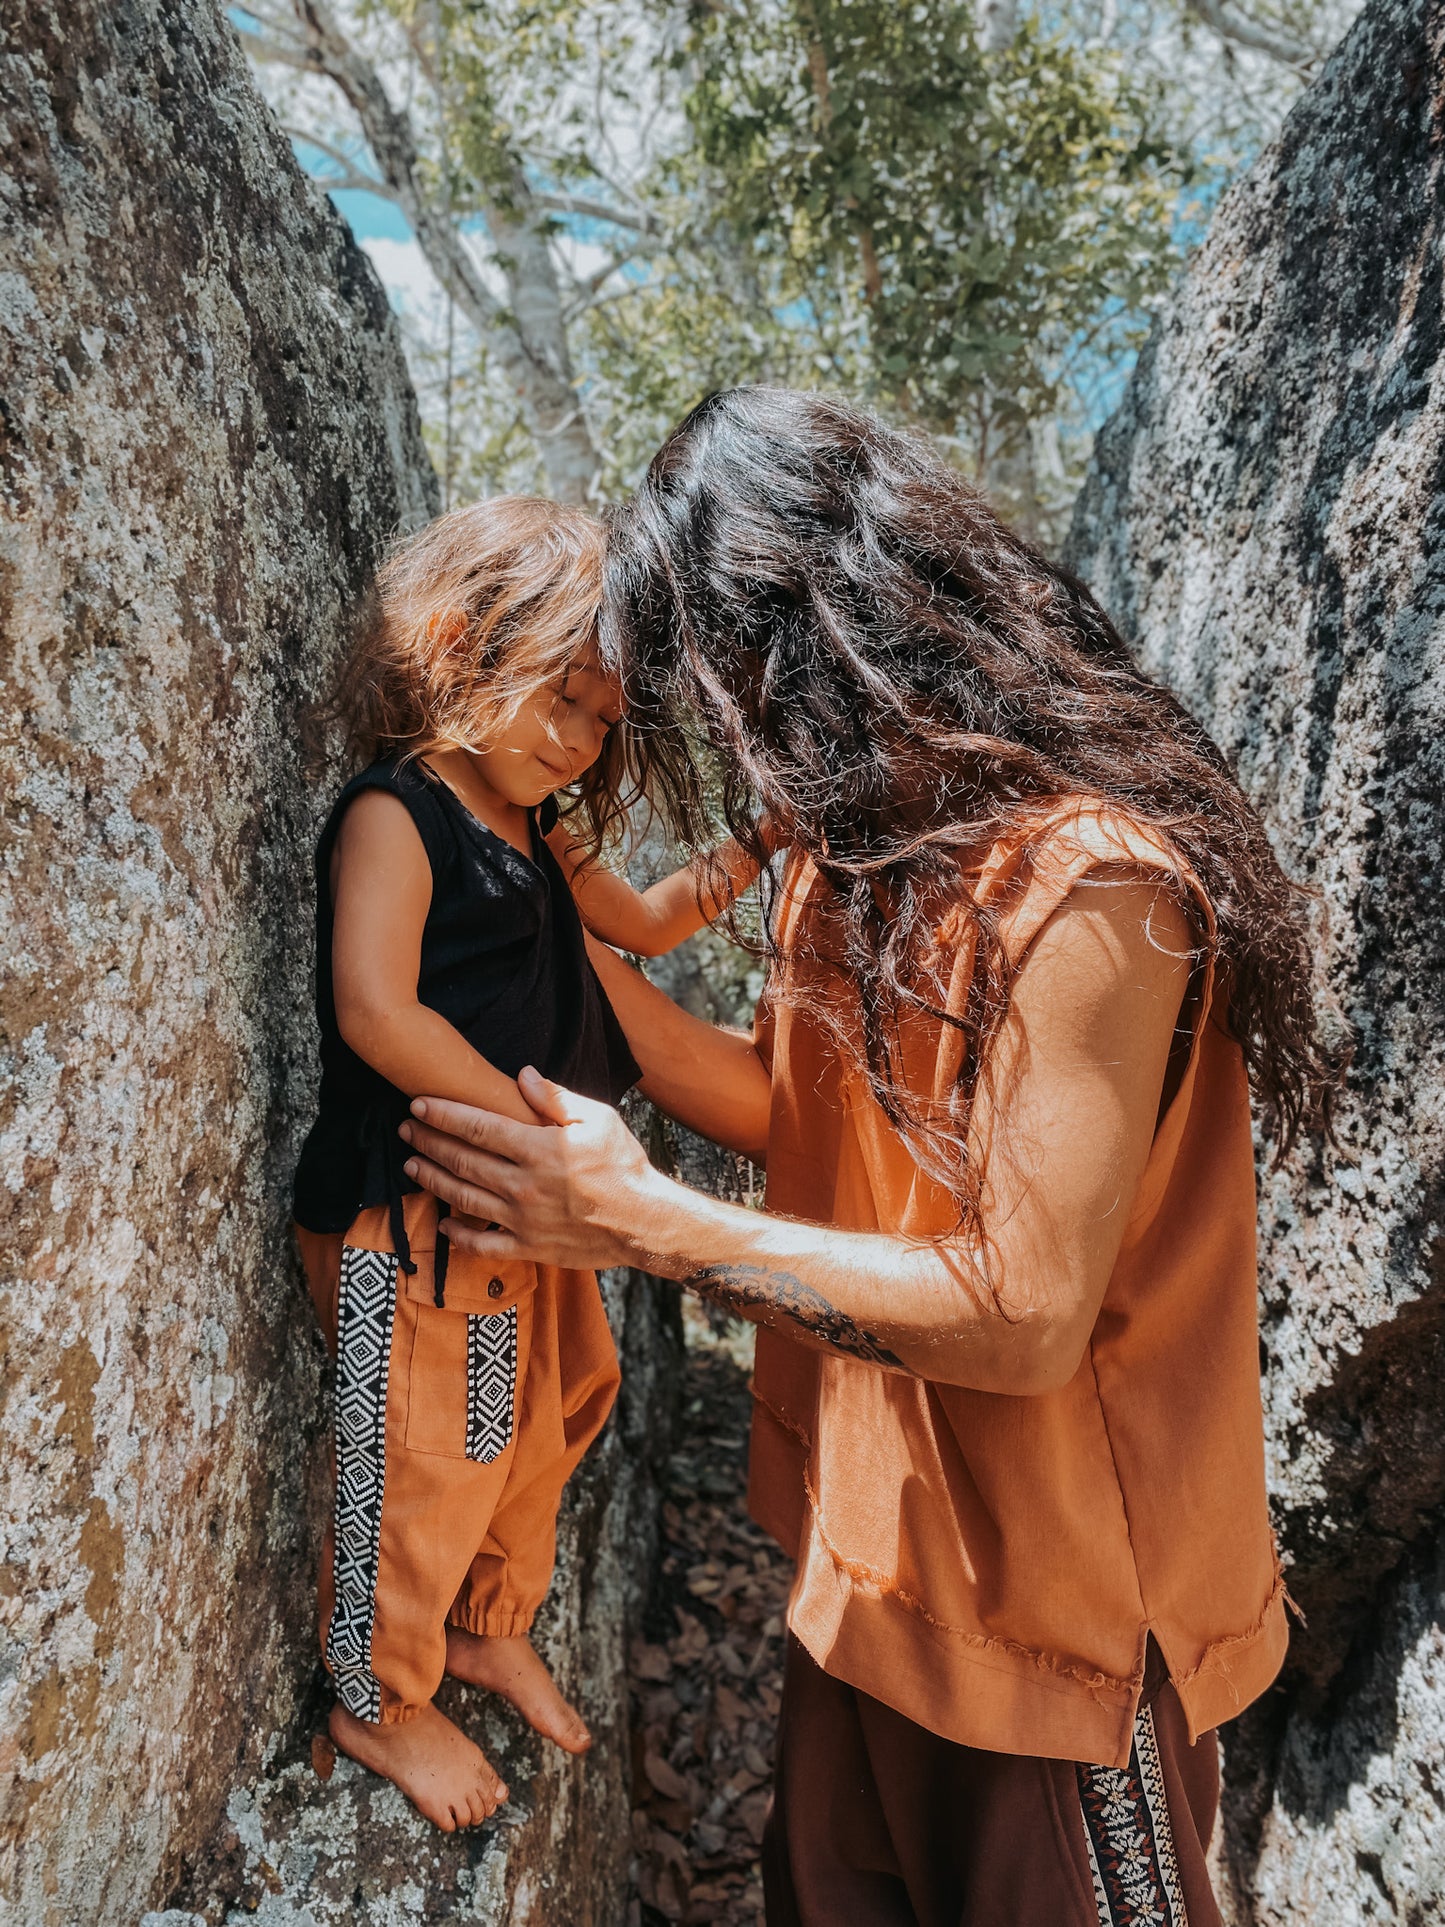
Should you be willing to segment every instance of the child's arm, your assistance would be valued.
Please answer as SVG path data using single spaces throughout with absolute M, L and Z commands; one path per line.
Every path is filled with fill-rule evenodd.
M 385 791 L 368 790 L 357 797 L 342 819 L 332 863 L 333 918 L 332 971 L 337 1021 L 343 1040 L 367 1063 L 406 1094 L 447 1096 L 532 1124 L 540 1123 L 513 1081 L 474 1050 L 448 1021 L 417 1001 L 422 933 L 431 898 L 431 873 L 424 846 L 404 804 Z
M 710 857 L 702 856 L 642 891 L 598 863 L 587 863 L 585 848 L 559 823 L 548 836 L 548 844 L 566 874 L 584 924 L 597 937 L 617 948 L 645 958 L 664 954 L 716 918 L 757 879 L 758 866 L 731 837 Z M 722 865 L 720 893 L 713 880 L 717 859 Z

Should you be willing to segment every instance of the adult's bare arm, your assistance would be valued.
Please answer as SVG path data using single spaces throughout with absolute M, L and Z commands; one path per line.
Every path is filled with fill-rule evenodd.
M 712 1025 L 686 1012 L 615 953 L 589 936 L 587 948 L 643 1074 L 640 1089 L 660 1109 L 687 1127 L 762 1164 L 765 1155 L 770 1109 L 770 1080 L 749 1033 Z
M 946 1383 L 1023 1395 L 1052 1389 L 1070 1380 L 1088 1343 L 1148 1154 L 1188 971 L 1189 932 L 1179 907 L 1152 883 L 1126 879 L 1079 888 L 1040 933 L 1019 976 L 993 1079 L 995 1109 L 980 1106 L 975 1135 L 990 1178 L 983 1206 L 990 1254 L 975 1234 L 936 1244 L 789 1220 L 704 1198 L 656 1172 L 613 1113 L 523 1073 L 523 1094 L 564 1128 L 536 1134 L 461 1106 L 426 1100 L 423 1117 L 405 1128 L 417 1155 L 407 1168 L 456 1210 L 502 1227 L 491 1233 L 458 1221 L 456 1242 L 499 1258 L 525 1256 L 568 1265 L 632 1263 L 679 1280 L 702 1295 L 811 1344 Z

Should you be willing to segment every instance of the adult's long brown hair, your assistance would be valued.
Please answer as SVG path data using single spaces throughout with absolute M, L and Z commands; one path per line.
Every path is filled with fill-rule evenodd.
M 1010 969 L 987 913 L 982 917 L 973 989 L 963 1012 L 934 1014 L 964 1031 L 961 1088 L 941 1114 L 903 1086 L 899 1040 L 919 1001 L 941 900 L 958 893 L 959 864 L 1003 836 L 1024 839 L 1049 800 L 1083 795 L 1153 828 L 1196 876 L 1213 910 L 1215 960 L 1228 1011 L 1278 1147 L 1327 1117 L 1335 1071 L 1316 1029 L 1306 908 L 1218 749 L 1174 697 L 1143 674 L 1088 589 L 1004 526 L 978 493 L 922 443 L 832 399 L 793 391 L 742 388 L 707 399 L 669 436 L 611 530 L 602 622 L 626 673 L 632 719 L 653 741 L 656 769 L 687 835 L 701 831 L 701 783 L 685 745 L 702 731 L 722 757 L 729 828 L 761 857 L 755 814 L 761 803 L 787 844 L 811 857 L 834 895 L 829 919 L 852 987 L 852 1049 L 877 1098 L 926 1171 L 949 1186 L 966 1220 L 977 1205 L 979 1176 L 965 1158 L 969 1086 L 1008 1007 Z

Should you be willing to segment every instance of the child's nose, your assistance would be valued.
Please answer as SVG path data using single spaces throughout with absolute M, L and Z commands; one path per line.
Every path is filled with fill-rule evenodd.
M 584 758 L 589 762 L 597 758 L 605 732 L 605 727 L 598 718 L 579 708 L 566 714 L 561 733 L 564 745 L 573 759 Z

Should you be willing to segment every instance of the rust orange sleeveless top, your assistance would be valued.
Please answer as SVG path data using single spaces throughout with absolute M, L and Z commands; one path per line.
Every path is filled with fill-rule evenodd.
M 1074 1379 L 1059 1391 L 1024 1398 L 940 1385 L 806 1349 L 780 1334 L 758 1331 L 749 1497 L 752 1514 L 798 1561 L 788 1623 L 818 1664 L 942 1737 L 989 1750 L 1126 1766 L 1150 1631 L 1155 1635 L 1195 1737 L 1242 1710 L 1276 1675 L 1286 1647 L 1285 1594 L 1267 1514 L 1256 1305 L 1255 1188 L 1248 1091 L 1241 1052 L 1215 1012 L 1212 972 L 1204 971 L 1183 1078 L 1161 1119 L 1089 1347 Z M 946 1231 L 954 1216 L 803 1003 L 764 997 L 757 1034 L 773 1078 L 767 1206 L 798 1218 L 908 1235 Z M 1083 876 L 1103 864 L 1178 878 L 1210 919 L 1201 891 L 1174 853 L 1149 833 L 1076 802 L 1052 811 L 1027 849 L 994 847 L 970 898 L 991 903 L 1015 961 Z M 785 970 L 809 970 L 821 888 L 807 863 L 789 874 L 779 912 Z M 956 1032 L 935 1022 L 913 1073 L 942 1085 L 957 1075 Z M 970 917 L 962 911 L 942 933 L 954 948 L 950 997 L 959 1009 L 971 969 Z

